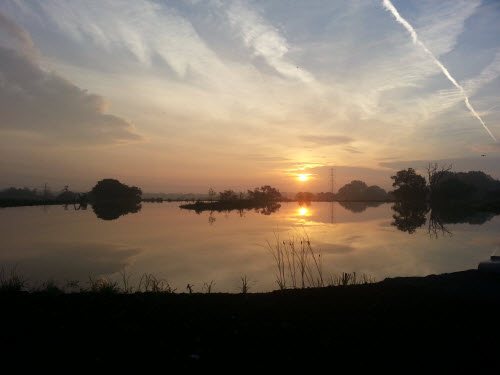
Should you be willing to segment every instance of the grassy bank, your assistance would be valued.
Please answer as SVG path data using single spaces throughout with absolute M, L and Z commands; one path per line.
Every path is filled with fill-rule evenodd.
M 499 350 L 500 280 L 499 276 L 480 274 L 476 270 L 419 278 L 397 278 L 371 284 L 318 288 L 292 289 L 267 293 L 226 294 L 220 293 L 191 294 L 156 292 L 122 294 L 92 291 L 64 294 L 49 291 L 35 292 L 0 293 L 0 343 L 5 364 L 14 363 L 19 367 L 47 365 L 112 366 L 116 368 L 160 364 L 165 372 L 177 366 L 228 369 L 238 372 L 249 367 L 260 367 L 270 363 L 282 369 L 308 368 L 322 365 L 331 370 L 373 370 L 377 368 L 397 370 L 404 373 L 418 367 L 428 371 L 465 372 L 486 366 L 496 368 L 495 361 Z

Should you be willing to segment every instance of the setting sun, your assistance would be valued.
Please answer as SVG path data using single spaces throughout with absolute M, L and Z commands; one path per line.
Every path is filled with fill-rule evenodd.
M 307 181 L 309 177 L 307 176 L 309 175 L 303 174 L 302 174 L 298 176 L 298 179 L 301 181 Z
M 301 215 L 301 216 L 306 214 L 308 211 L 306 208 L 303 207 L 299 209 L 299 215 Z

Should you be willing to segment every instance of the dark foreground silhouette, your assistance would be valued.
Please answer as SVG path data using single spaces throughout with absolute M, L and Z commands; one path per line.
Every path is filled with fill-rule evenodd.
M 291 290 L 258 294 L 175 294 L 153 293 L 120 294 L 90 293 L 63 294 L 46 292 L 30 293 L 0 293 L 0 341 L 3 366 L 15 365 L 17 369 L 42 366 L 61 367 L 72 370 L 88 366 L 96 369 L 110 366 L 114 369 L 159 365 L 164 372 L 180 367 L 205 369 L 209 367 L 240 372 L 249 368 L 310 369 L 321 366 L 332 372 L 348 369 L 350 374 L 360 370 L 373 372 L 377 369 L 407 373 L 418 369 L 433 373 L 476 373 L 482 368 L 497 369 L 500 344 L 500 276 L 465 271 L 456 273 L 420 278 L 394 278 L 373 284 L 315 289 Z

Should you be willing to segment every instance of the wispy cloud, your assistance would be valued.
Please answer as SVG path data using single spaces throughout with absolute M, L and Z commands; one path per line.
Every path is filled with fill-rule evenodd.
M 227 9 L 227 14 L 229 18 L 231 25 L 238 31 L 246 45 L 253 50 L 253 54 L 264 58 L 267 63 L 278 72 L 287 77 L 298 79 L 305 82 L 310 82 L 314 80 L 313 75 L 303 68 L 298 66 L 287 59 L 285 55 L 287 54 L 290 48 L 289 44 L 284 36 L 274 27 L 270 24 L 256 11 L 252 9 L 242 1 L 234 1 Z
M 353 142 L 354 140 L 353 138 L 346 136 L 336 135 L 304 135 L 299 137 L 300 139 L 307 142 L 312 143 L 316 145 L 323 145 L 321 146 L 334 145 L 347 144 Z
M 88 40 L 111 55 L 122 50 L 127 51 L 145 66 L 151 66 L 154 59 L 159 57 L 164 62 L 180 77 L 185 77 L 190 71 L 202 73 L 224 69 L 223 65 L 210 48 L 203 42 L 190 22 L 183 17 L 174 9 L 165 4 L 161 4 L 146 0 L 139 0 L 125 3 L 118 1 L 104 0 L 96 2 L 77 3 L 62 1 L 48 0 L 40 3 L 40 10 L 46 19 L 63 33 L 77 42 L 83 42 Z

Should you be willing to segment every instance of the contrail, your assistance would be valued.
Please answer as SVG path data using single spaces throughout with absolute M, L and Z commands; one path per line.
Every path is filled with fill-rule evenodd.
M 490 112 L 491 110 L 498 106 L 498 104 L 497 104 L 493 106 L 486 111 L 486 113 Z
M 469 99 L 463 87 L 452 77 L 448 71 L 444 66 L 423 43 L 418 39 L 418 35 L 414 29 L 399 13 L 390 0 L 383 0 L 383 5 L 386 10 L 390 11 L 397 21 L 403 25 L 407 30 L 410 33 L 413 43 L 419 45 L 433 60 L 437 64 L 444 74 L 460 91 L 464 97 L 464 101 L 467 107 L 473 115 L 477 118 L 484 128 L 495 142 L 498 142 L 495 136 L 491 132 L 484 122 L 472 106 L 469 101 Z

